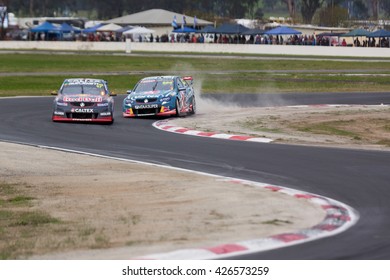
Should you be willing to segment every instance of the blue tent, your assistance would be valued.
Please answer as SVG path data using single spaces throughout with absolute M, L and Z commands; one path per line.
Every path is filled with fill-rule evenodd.
M 100 23 L 92 27 L 84 29 L 84 30 L 81 31 L 84 33 L 93 33 L 98 31 L 96 30 L 104 25 L 105 24 Z
M 55 26 L 51 23 L 46 21 L 40 25 L 30 29 L 31 32 L 36 32 L 51 33 L 55 32 L 53 33 L 61 32 L 60 28 L 59 28 Z
M 380 30 L 376 30 L 376 31 L 371 33 L 366 36 L 368 37 L 390 37 L 390 31 L 389 31 L 382 29 L 378 29 Z
M 302 34 L 302 32 L 295 30 L 286 26 L 280 26 L 265 32 L 266 35 L 295 35 Z
M 246 31 L 250 29 L 240 24 L 224 24 L 219 27 L 215 29 L 215 33 L 222 34 L 241 34 Z
M 207 26 L 200 30 L 197 30 L 197 33 L 215 33 L 215 29 L 216 30 L 213 26 L 209 25 L 210 26 Z
M 366 36 L 370 34 L 370 32 L 364 29 L 355 29 L 341 36 L 344 37 L 359 37 Z
M 70 25 L 66 23 L 62 23 L 60 27 L 60 31 L 63 33 L 69 33 L 73 32 L 76 33 L 80 33 L 81 31 L 81 30 Z
M 265 33 L 265 30 L 260 29 L 256 29 L 257 28 L 253 29 L 250 29 L 242 33 L 242 35 L 251 35 L 255 36 L 256 35 L 261 35 Z
M 175 29 L 171 32 L 178 33 L 193 33 L 197 32 L 197 30 L 189 27 L 185 27 L 181 28 Z

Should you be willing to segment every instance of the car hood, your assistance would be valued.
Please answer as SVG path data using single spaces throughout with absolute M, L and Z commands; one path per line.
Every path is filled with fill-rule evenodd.
M 129 95 L 132 97 L 139 98 L 160 98 L 165 96 L 175 91 L 168 90 L 166 91 L 157 91 L 139 92 L 133 92 Z

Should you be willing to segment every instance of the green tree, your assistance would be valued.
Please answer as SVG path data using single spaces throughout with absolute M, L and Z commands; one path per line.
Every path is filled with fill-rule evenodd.
M 243 3 L 243 7 L 246 9 L 246 13 L 249 17 L 251 19 L 259 18 L 263 18 L 263 12 L 260 7 L 260 5 L 258 1 L 246 1 L 246 3 Z
M 319 8 L 322 7 L 323 4 L 325 0 L 301 0 L 301 12 L 303 20 L 304 23 L 309 24 L 310 24 L 314 15 Z
M 319 17 L 320 21 L 320 25 L 325 26 L 330 26 L 335 27 L 342 26 L 345 21 L 348 20 L 348 10 L 338 5 L 334 6 L 328 6 L 320 10 Z
M 381 3 L 381 7 L 386 16 L 389 17 L 390 15 L 390 0 L 382 0 Z
M 378 19 L 379 4 L 379 0 L 370 0 L 370 1 L 372 12 L 373 19 L 376 20 Z
M 284 2 L 287 6 L 289 13 L 290 16 L 293 20 L 296 16 L 296 1 L 294 0 L 282 0 L 282 2 Z
M 277 1 L 273 0 L 263 0 L 263 3 L 264 7 L 267 7 L 271 10 L 273 10 L 275 6 Z
M 352 14 L 352 18 L 357 19 L 368 19 L 369 17 L 369 11 L 364 0 L 354 0 L 353 3 L 351 14 Z

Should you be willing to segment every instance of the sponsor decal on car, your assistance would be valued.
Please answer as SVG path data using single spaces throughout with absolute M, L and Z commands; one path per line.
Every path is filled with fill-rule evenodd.
M 158 104 L 143 104 L 141 105 L 137 105 L 133 107 L 136 109 L 147 109 L 154 108 L 158 108 Z
M 92 113 L 95 111 L 92 109 L 84 108 L 80 109 L 82 108 L 72 108 L 71 110 L 72 114 L 73 112 L 78 113 Z
M 146 99 L 151 99 L 156 98 L 156 95 L 154 94 L 150 95 L 152 94 L 145 94 L 140 95 L 137 95 L 133 97 L 137 99 L 137 100 Z M 157 92 L 159 92 L 158 90 Z
M 104 112 L 100 113 L 100 116 L 110 116 L 111 114 L 111 112 Z
M 64 112 L 56 111 L 54 111 L 54 114 L 57 115 L 63 116 L 66 114 Z
M 63 100 L 65 102 L 102 102 L 103 98 L 101 97 L 64 97 Z

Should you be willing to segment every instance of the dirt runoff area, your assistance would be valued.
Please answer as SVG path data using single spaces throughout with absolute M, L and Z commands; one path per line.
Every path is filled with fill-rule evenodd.
M 139 257 L 147 254 L 158 253 L 188 248 L 200 248 L 238 241 L 254 239 L 314 226 L 322 220 L 325 214 L 319 206 L 282 194 L 262 189 L 224 181 L 217 178 L 193 173 L 134 163 L 126 162 L 14 144 L 0 142 L 0 199 L 0 256 L 4 259 L 127 259 Z
M 202 109 L 195 117 L 175 119 L 171 124 L 197 130 L 212 132 L 221 132 L 230 134 L 249 135 L 257 137 L 263 137 L 272 139 L 274 143 L 279 143 L 362 149 L 390 150 L 390 106 L 386 105 L 333 105 L 280 107 L 246 108 L 231 106 L 222 106 L 207 100 L 207 105 L 200 107 L 210 109 L 206 111 Z M 201 99 L 201 105 L 206 102 Z
M 180 249 L 201 248 L 265 237 L 311 227 L 319 223 L 326 215 L 318 206 L 286 195 L 248 186 L 236 184 L 208 176 L 160 167 L 100 158 L 33 147 L 0 142 L 0 206 L 0 259 L 129 259 L 155 253 L 167 252 Z M 390 150 L 389 108 L 385 106 L 234 108 L 225 106 L 212 111 L 202 108 L 196 116 L 173 120 L 174 124 L 199 130 L 269 137 L 277 142 L 307 145 L 322 145 L 336 147 Z

